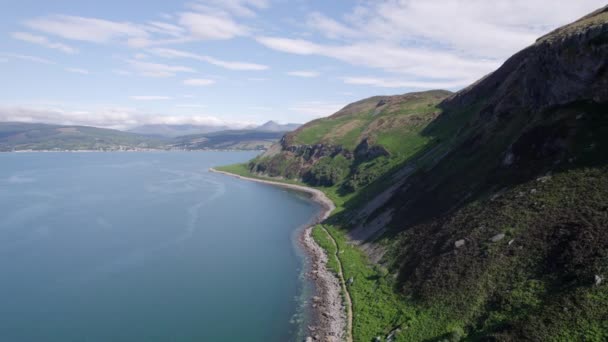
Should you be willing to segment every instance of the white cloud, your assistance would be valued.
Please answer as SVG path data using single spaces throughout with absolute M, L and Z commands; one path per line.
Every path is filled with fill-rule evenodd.
M 307 71 L 301 70 L 303 71 L 291 71 L 286 73 L 287 75 L 296 77 L 307 78 L 314 78 L 319 76 L 320 74 L 319 72 L 315 71 Z
M 117 42 L 125 44 L 135 48 L 140 48 L 158 45 L 181 43 L 190 41 L 194 38 L 188 36 L 185 28 L 165 22 L 153 21 L 143 24 L 105 20 L 97 18 L 63 15 L 55 15 L 51 16 L 41 17 L 25 21 L 24 24 L 31 29 L 60 37 L 65 39 L 102 44 Z
M 15 39 L 27 42 L 40 45 L 48 48 L 55 49 L 61 51 L 65 53 L 72 54 L 76 53 L 78 50 L 65 44 L 60 43 L 52 42 L 46 37 L 25 32 L 14 32 L 11 36 Z
M 188 80 L 184 80 L 183 83 L 184 85 L 193 86 L 207 86 L 211 85 L 215 83 L 215 81 L 210 79 L 186 79 Z
M 99 43 L 106 43 L 118 40 L 132 38 L 146 38 L 150 35 L 143 26 L 128 22 L 117 22 L 94 18 L 64 15 L 56 15 L 52 16 L 44 17 L 29 20 L 24 23 L 32 29 L 61 37 L 66 39 Z
M 111 107 L 94 110 L 78 110 L 53 107 L 11 106 L 0 106 L 0 121 L 25 122 L 36 122 L 66 125 L 83 125 L 119 129 L 125 129 L 148 124 L 182 124 L 228 126 L 236 128 L 240 128 L 248 126 L 251 122 L 224 120 L 212 115 L 164 115 L 140 112 L 136 109 L 132 108 Z
M 278 36 L 258 36 L 255 40 L 268 48 L 283 52 L 306 56 L 325 56 L 360 67 L 380 69 L 392 75 L 394 79 L 364 78 L 350 78 L 349 83 L 363 84 L 381 87 L 397 87 L 452 86 L 456 88 L 469 84 L 499 67 L 507 57 L 530 44 L 540 35 L 578 18 L 594 9 L 605 5 L 605 1 L 595 0 L 567 1 L 533 0 L 438 0 L 434 1 L 414 0 L 386 0 L 382 1 L 362 1 L 339 20 L 314 12 L 307 17 L 307 26 L 329 38 L 329 42 L 318 43 L 310 39 L 295 39 Z
M 605 0 L 558 1 L 552 0 L 437 0 L 433 1 L 415 0 L 368 1 L 347 15 L 347 22 L 361 34 L 362 39 L 381 40 L 398 44 L 415 42 L 429 45 L 438 44 L 445 48 L 473 56 L 503 59 L 532 43 L 539 36 L 557 27 L 568 23 L 599 7 L 605 6 Z
M 55 62 L 47 59 L 35 56 L 18 54 L 12 53 L 0 53 L 0 55 L 1 55 L 5 57 L 18 59 L 32 62 L 36 63 L 52 65 L 50 64 L 56 64 Z
M 461 82 L 457 81 L 453 82 L 445 81 L 447 82 L 435 81 L 411 81 L 395 79 L 391 79 L 372 77 L 346 77 L 342 79 L 346 84 L 370 86 L 386 88 L 404 88 L 427 89 L 450 89 L 463 87 L 468 85 L 471 82 Z
M 172 99 L 172 97 L 166 96 L 146 95 L 138 95 L 136 96 L 130 96 L 130 99 L 138 101 L 153 101 L 164 100 L 168 100 Z
M 496 60 L 474 59 L 459 56 L 455 54 L 443 51 L 402 47 L 380 43 L 358 43 L 347 45 L 323 45 L 304 40 L 273 37 L 260 37 L 257 41 L 268 47 L 280 51 L 303 55 L 317 55 L 329 57 L 359 66 L 382 69 L 390 73 L 394 73 L 413 78 L 436 78 L 444 81 L 468 84 L 498 67 L 500 63 Z
M 139 61 L 141 60 L 128 60 L 128 62 L 140 75 L 150 77 L 170 77 L 174 76 L 178 73 L 191 73 L 196 71 L 190 67 L 175 65 L 169 65 L 158 63 Z
M 132 75 L 132 72 L 126 70 L 120 69 L 112 69 L 112 72 L 115 74 L 123 76 L 128 76 Z
M 360 34 L 356 30 L 349 27 L 339 22 L 320 13 L 316 12 L 309 15 L 307 25 L 323 34 L 329 38 L 335 39 L 342 38 L 349 38 L 356 37 Z
M 268 66 L 254 63 L 233 61 L 226 61 L 218 59 L 205 55 L 200 55 L 184 51 L 164 48 L 156 48 L 149 50 L 153 53 L 164 58 L 184 58 L 191 59 L 207 63 L 227 69 L 231 70 L 246 71 L 259 71 L 268 69 Z
M 245 36 L 248 32 L 248 28 L 237 23 L 229 16 L 221 13 L 203 13 L 188 12 L 180 14 L 179 24 L 188 28 L 191 34 L 198 39 L 207 40 L 225 40 L 234 38 L 238 36 Z
M 201 108 L 205 108 L 209 107 L 207 105 L 195 104 L 176 104 L 175 107 L 182 108 L 195 108 L 193 109 Z
M 256 16 L 256 11 L 269 8 L 269 0 L 203 0 L 190 6 L 194 9 L 201 11 L 209 11 L 209 9 L 221 10 L 229 13 L 232 15 L 247 17 L 252 17 Z
M 148 22 L 148 32 L 154 32 L 163 34 L 175 37 L 181 37 L 187 32 L 184 28 L 176 25 L 164 22 L 156 21 Z
M 336 112 L 345 106 L 342 104 L 329 103 L 318 101 L 310 101 L 298 103 L 288 108 L 288 110 L 292 111 L 310 118 L 316 118 L 328 116 Z
M 69 67 L 64 69 L 69 72 L 81 74 L 86 75 L 90 74 L 91 73 L 87 70 L 82 68 L 75 68 Z

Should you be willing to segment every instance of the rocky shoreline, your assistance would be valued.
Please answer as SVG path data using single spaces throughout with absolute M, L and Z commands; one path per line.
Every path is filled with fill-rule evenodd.
M 324 250 L 315 242 L 312 236 L 312 228 L 327 218 L 335 208 L 334 204 L 322 191 L 303 186 L 247 177 L 210 168 L 208 171 L 227 175 L 242 179 L 281 187 L 310 194 L 313 200 L 321 205 L 322 209 L 309 226 L 304 229 L 299 237 L 299 241 L 310 258 L 309 270 L 307 274 L 314 284 L 316 293 L 308 304 L 312 314 L 311 321 L 307 328 L 307 336 L 306 341 L 322 341 L 335 342 L 343 340 L 346 327 L 346 317 L 341 294 L 341 285 L 336 275 L 327 268 L 328 257 Z

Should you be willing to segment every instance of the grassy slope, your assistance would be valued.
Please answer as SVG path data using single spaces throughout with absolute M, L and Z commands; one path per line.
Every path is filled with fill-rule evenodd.
M 331 187 L 319 187 L 337 201 L 338 209 L 325 226 L 337 242 L 346 277 L 356 279 L 349 289 L 354 303 L 354 336 L 356 341 L 369 341 L 377 337 L 384 339 L 397 327 L 396 341 L 521 340 L 552 341 L 608 341 L 608 287 L 605 280 L 596 286 L 596 280 L 608 277 L 608 140 L 608 104 L 596 99 L 605 98 L 593 93 L 583 93 L 571 102 L 547 107 L 539 111 L 517 84 L 499 94 L 509 101 L 498 102 L 504 110 L 494 112 L 497 102 L 494 95 L 502 77 L 507 77 L 522 59 L 520 53 L 501 71 L 468 94 L 475 94 L 474 101 L 451 101 L 446 105 L 413 108 L 400 118 L 433 114 L 433 122 L 421 120 L 374 131 L 374 141 L 391 151 L 390 156 L 350 165 L 349 174 Z M 367 200 L 393 182 L 391 174 L 408 165 L 415 170 L 404 187 L 386 205 L 396 211 L 388 231 L 375 244 L 386 251 L 379 265 L 370 263 L 362 251 L 349 243 L 346 237 L 352 225 L 349 220 Z M 308 124 L 288 137 L 290 144 L 340 144 L 351 149 L 355 146 L 351 136 L 363 137 L 378 115 L 391 119 L 390 112 L 373 113 L 373 108 L 358 102 L 359 111 L 353 110 Z M 249 175 L 253 165 L 262 164 L 267 174 L 301 182 L 293 167 L 304 164 L 293 152 L 282 152 L 238 167 L 242 175 Z M 603 51 L 597 47 L 606 40 L 596 40 L 578 49 L 582 57 L 600 62 Z M 371 181 L 351 192 L 343 192 L 343 184 L 358 177 L 371 175 Z M 527 83 L 526 75 L 517 74 L 509 79 L 523 82 L 533 94 L 542 83 Z M 552 59 L 560 61 L 571 50 L 551 51 Z M 314 236 L 323 247 L 330 248 L 319 233 Z M 511 164 L 504 162 L 508 151 L 516 156 Z M 595 82 L 606 82 L 601 69 Z M 496 234 L 505 234 L 502 240 L 491 242 Z M 567 88 L 566 79 L 552 78 Z M 455 242 L 464 239 L 464 246 L 457 248 Z M 529 106 L 508 106 L 527 102 Z

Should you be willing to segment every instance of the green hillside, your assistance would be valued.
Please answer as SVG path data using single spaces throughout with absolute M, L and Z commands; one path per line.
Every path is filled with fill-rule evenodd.
M 67 126 L 42 124 L 14 123 L 0 123 L 0 151 L 27 150 L 110 150 L 160 148 L 164 145 L 163 141 L 117 130 L 105 129 L 83 126 Z
M 608 49 L 608 6 L 551 33 L 506 61 L 500 69 L 456 94 L 434 91 L 368 99 L 350 105 L 328 118 L 313 121 L 284 136 L 278 144 L 247 164 L 226 169 L 256 177 L 272 177 L 315 186 L 326 192 L 338 204 L 338 211 L 323 224 L 337 241 L 345 277 L 355 279 L 349 288 L 354 308 L 353 334 L 356 341 L 388 340 L 401 341 L 608 341 Z

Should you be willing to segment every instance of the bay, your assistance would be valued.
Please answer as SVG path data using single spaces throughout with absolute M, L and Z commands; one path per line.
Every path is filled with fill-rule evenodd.
M 140 153 L 0 153 L 0 340 L 12 341 L 283 341 L 296 339 L 298 324 L 294 322 L 303 286 L 301 274 L 303 259 L 295 241 L 296 233 L 320 208 L 304 196 L 278 188 L 207 172 L 209 167 L 246 161 L 256 155 L 251 152 L 147 152 Z

